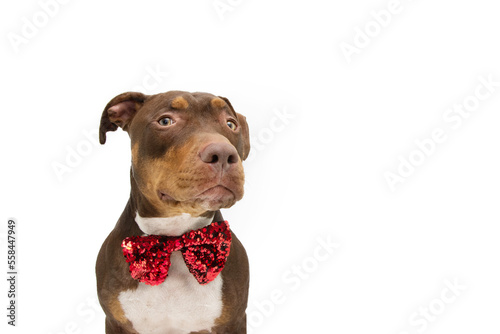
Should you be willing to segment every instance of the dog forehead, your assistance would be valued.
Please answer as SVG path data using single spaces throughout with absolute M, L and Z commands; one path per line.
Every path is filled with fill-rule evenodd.
M 148 149 L 142 148 L 142 152 L 148 151 L 150 156 L 163 156 L 169 147 L 181 145 L 193 136 L 201 132 L 220 132 L 225 127 L 220 123 L 221 115 L 225 114 L 234 115 L 234 113 L 226 101 L 222 98 L 209 93 L 197 92 L 193 93 L 182 91 L 171 91 L 150 96 L 148 98 L 133 120 L 129 132 L 133 146 L 138 140 L 147 143 Z M 174 127 L 170 130 L 163 133 L 160 131 L 152 130 L 151 124 L 158 121 L 163 117 L 177 114 L 182 127 Z
M 157 94 L 148 99 L 145 106 L 150 107 L 156 110 L 163 109 L 170 109 L 182 111 L 183 110 L 187 110 L 196 112 L 219 111 L 225 107 L 228 107 L 227 103 L 219 97 L 209 93 L 199 92 L 192 93 L 183 91 L 169 91 L 169 92 Z
M 225 127 L 222 121 L 229 115 L 237 119 L 237 116 L 227 100 L 209 93 L 205 93 L 199 92 L 191 93 L 183 91 L 171 91 L 149 96 L 146 100 L 142 108 L 138 110 L 137 114 L 133 119 L 130 126 L 129 134 L 133 145 L 137 140 L 148 141 L 159 141 L 156 146 L 161 147 L 160 151 L 165 152 L 167 143 L 178 145 L 194 134 L 201 132 L 218 132 L 227 137 L 224 131 Z M 178 117 L 179 122 L 182 126 L 173 128 L 163 134 L 157 130 L 148 131 L 154 129 L 153 123 L 157 122 L 164 117 Z M 235 134 L 231 134 L 233 138 Z

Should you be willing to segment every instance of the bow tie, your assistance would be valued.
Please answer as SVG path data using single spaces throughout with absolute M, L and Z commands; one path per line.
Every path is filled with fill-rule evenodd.
M 170 265 L 170 255 L 175 251 L 180 251 L 189 270 L 200 284 L 206 284 L 215 279 L 222 270 L 230 250 L 231 234 L 227 220 L 222 222 L 216 222 L 197 230 L 193 230 L 177 237 L 153 235 L 128 237 L 122 243 L 123 253 L 129 265 L 129 270 L 133 278 L 149 285 L 159 285 L 166 279 Z

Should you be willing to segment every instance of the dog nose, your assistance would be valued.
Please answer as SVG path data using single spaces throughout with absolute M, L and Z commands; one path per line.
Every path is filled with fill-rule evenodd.
M 204 148 L 200 153 L 200 157 L 202 161 L 211 165 L 217 168 L 221 168 L 224 170 L 234 164 L 238 162 L 238 154 L 234 146 L 228 143 L 211 143 Z

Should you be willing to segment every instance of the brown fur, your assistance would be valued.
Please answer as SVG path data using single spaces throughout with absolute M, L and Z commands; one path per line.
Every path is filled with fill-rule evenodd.
M 180 96 L 178 96 L 172 101 L 171 106 L 172 108 L 181 110 L 186 109 L 188 108 L 189 104 L 184 97 Z
M 216 97 L 212 99 L 211 102 L 212 107 L 217 108 L 221 108 L 225 106 L 226 104 L 221 98 L 217 97 Z
M 190 93 L 175 91 L 151 96 L 132 92 L 121 94 L 111 100 L 103 111 L 100 129 L 100 143 L 106 143 L 106 133 L 120 127 L 128 132 L 131 139 L 132 163 L 130 176 L 131 186 L 131 197 L 115 227 L 103 244 L 98 256 L 96 267 L 98 296 L 106 316 L 106 334 L 137 334 L 124 312 L 117 298 L 121 291 L 137 288 L 138 282 L 132 279 L 121 250 L 121 241 L 129 236 L 143 235 L 134 219 L 137 211 L 143 217 L 167 217 L 187 213 L 193 216 L 214 216 L 214 221 L 224 220 L 219 209 L 230 207 L 243 196 L 244 173 L 241 162 L 248 156 L 250 147 L 247 123 L 245 117 L 235 112 L 229 101 L 224 98 L 205 93 Z M 235 334 L 246 333 L 246 310 L 249 280 L 247 255 L 241 243 L 233 233 L 231 251 L 224 269 L 221 273 L 223 277 L 223 312 L 209 333 L 228 333 Z M 240 158 L 222 173 L 200 159 L 200 152 L 211 143 L 231 144 L 236 150 Z M 204 190 L 217 186 L 225 189 L 221 198 L 206 198 Z M 163 117 L 171 117 L 176 123 L 167 128 L 157 122 Z M 235 130 L 226 126 L 228 119 L 238 124 Z

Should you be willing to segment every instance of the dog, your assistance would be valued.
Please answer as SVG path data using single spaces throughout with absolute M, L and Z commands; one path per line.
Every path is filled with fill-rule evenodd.
M 131 145 L 130 198 L 116 225 L 102 245 L 96 263 L 97 290 L 100 303 L 106 316 L 105 329 L 107 334 L 121 334 L 246 333 L 246 312 L 249 284 L 249 267 L 246 251 L 221 214 L 220 209 L 230 207 L 243 197 L 244 175 L 242 164 L 249 154 L 250 146 L 248 125 L 244 116 L 236 112 L 227 98 L 205 93 L 191 93 L 180 91 L 171 91 L 151 96 L 136 92 L 126 92 L 115 97 L 106 105 L 100 121 L 99 138 L 101 144 L 105 144 L 107 132 L 121 128 L 129 134 Z

